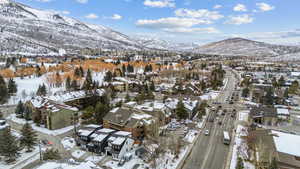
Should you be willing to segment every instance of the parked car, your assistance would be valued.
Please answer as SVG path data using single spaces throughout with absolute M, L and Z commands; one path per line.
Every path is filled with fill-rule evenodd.
M 207 136 L 209 135 L 209 130 L 205 130 L 204 134 Z

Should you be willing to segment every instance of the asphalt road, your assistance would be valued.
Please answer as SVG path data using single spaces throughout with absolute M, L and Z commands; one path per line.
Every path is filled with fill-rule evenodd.
M 220 125 L 216 122 L 219 121 L 215 119 L 214 122 L 207 122 L 205 127 L 204 132 L 207 128 L 210 132 L 210 136 L 205 136 L 203 131 L 198 138 L 196 142 L 192 151 L 186 160 L 183 166 L 183 169 L 224 169 L 226 164 L 227 158 L 229 151 L 229 146 L 223 144 L 223 131 L 227 131 L 231 132 L 234 127 L 235 119 L 230 116 L 230 111 L 222 117 L 222 115 L 218 115 L 219 120 L 222 120 L 222 124 Z M 228 82 L 224 89 L 216 100 L 210 102 L 220 102 L 223 107 L 230 108 L 234 108 L 238 105 L 229 105 L 226 101 L 227 98 L 230 97 L 234 90 L 234 87 L 237 82 L 233 74 L 229 71 L 227 71 L 226 78 L 228 78 Z

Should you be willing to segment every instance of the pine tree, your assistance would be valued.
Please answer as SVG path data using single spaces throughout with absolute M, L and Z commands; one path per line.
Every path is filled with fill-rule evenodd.
M 79 87 L 76 80 L 74 79 L 71 84 L 71 89 L 76 91 L 76 89 L 77 91 Z
M 19 154 L 19 147 L 17 145 L 17 141 L 16 137 L 12 135 L 10 129 L 8 128 L 4 128 L 0 133 L 0 155 L 4 156 L 6 159 L 5 161 L 8 163 L 12 162 L 16 160 Z
M 112 81 L 112 76 L 113 76 L 111 72 L 112 71 L 107 71 L 104 78 L 105 81 L 110 82 Z
M 249 89 L 248 87 L 247 87 L 243 89 L 242 92 L 242 97 L 248 97 L 249 95 L 250 90 Z
M 58 150 L 51 149 L 47 149 L 43 154 L 43 160 L 60 160 L 61 158 L 60 154 L 59 154 Z
M 281 86 L 281 87 L 285 85 L 285 80 L 283 76 L 282 75 L 278 81 L 279 86 Z
M 105 104 L 105 105 L 100 102 L 98 102 L 95 108 L 95 120 L 98 125 L 100 123 L 101 124 L 103 120 L 103 117 L 109 112 L 109 108 L 107 104 Z
M 25 120 L 27 121 L 31 120 L 32 111 L 31 108 L 30 108 L 27 106 L 24 107 L 24 111 L 23 115 Z
M 178 118 L 181 119 L 187 119 L 189 115 L 186 109 L 185 110 L 184 102 L 183 104 L 182 100 L 180 100 L 177 105 L 176 108 L 176 113 Z
M 151 81 L 150 88 L 151 91 L 155 91 L 155 85 L 153 81 Z
M 39 87 L 36 93 L 36 95 L 41 96 L 45 96 L 47 94 L 47 90 L 45 84 L 41 84 L 43 85 L 39 85 Z
M 270 165 L 269 165 L 268 169 L 278 169 L 279 168 L 277 162 L 275 158 L 273 158 Z
M 87 73 L 83 87 L 84 90 L 91 90 L 93 81 L 92 78 L 91 72 L 89 68 L 87 72 Z
M 79 68 L 75 68 L 74 75 L 77 79 L 78 78 L 81 77 L 81 72 Z
M 27 152 L 31 152 L 33 148 L 37 143 L 37 135 L 35 131 L 34 131 L 29 123 L 26 123 L 23 127 L 21 131 L 22 136 L 20 140 L 21 145 L 25 147 L 27 150 Z
M 127 93 L 125 97 L 125 103 L 129 102 L 130 101 L 130 97 L 128 93 Z
M 15 110 L 15 114 L 20 115 L 22 117 L 23 117 L 24 107 L 23 103 L 20 101 L 19 101 L 17 106 Z
M 265 98 L 265 101 L 267 105 L 273 105 L 274 101 L 273 94 L 273 92 L 271 88 L 270 87 L 267 91 Z
M 284 92 L 284 93 L 283 97 L 287 99 L 289 96 L 289 88 L 286 88 Z
M 244 166 L 242 158 L 238 157 L 238 160 L 236 165 L 236 169 L 244 169 Z
M 67 91 L 71 90 L 72 86 L 71 88 L 71 80 L 70 76 L 68 76 L 65 83 L 66 90 L 69 90 Z
M 3 77 L 0 75 L 0 104 L 2 104 L 6 102 L 9 97 L 8 93 L 8 89 L 5 81 Z
M 82 67 L 80 66 L 79 68 L 81 78 L 82 77 L 84 77 L 84 71 Z
M 11 78 L 10 77 L 8 84 L 8 93 L 12 94 L 17 92 L 17 85 L 15 81 Z

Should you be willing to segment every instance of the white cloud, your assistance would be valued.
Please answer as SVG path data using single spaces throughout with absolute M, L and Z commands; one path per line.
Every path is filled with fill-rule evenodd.
M 247 7 L 243 4 L 236 4 L 238 5 L 234 6 L 233 10 L 235 11 L 246 12 L 247 11 Z
M 181 27 L 186 28 L 191 27 L 195 25 L 204 24 L 211 24 L 211 21 L 207 20 L 200 19 L 194 18 L 185 18 L 173 17 L 170 17 L 166 18 L 162 18 L 155 20 L 138 20 L 136 23 L 137 26 L 143 27 L 156 29 L 169 28 L 174 28 Z
M 220 19 L 224 17 L 223 15 L 219 14 L 219 12 L 215 11 L 210 11 L 206 9 L 193 10 L 187 9 L 178 9 L 175 11 L 175 15 L 179 17 L 184 17 L 199 18 L 211 20 L 216 20 Z
M 97 19 L 98 17 L 99 16 L 93 13 L 91 13 L 87 15 L 86 14 L 85 18 L 90 19 Z
M 123 18 L 122 16 L 118 14 L 115 14 L 110 18 L 114 20 L 119 20 Z
M 275 9 L 275 7 L 270 5 L 266 3 L 256 3 L 257 6 L 261 12 L 270 11 Z
M 84 4 L 88 2 L 88 0 L 75 0 L 79 3 Z
M 252 23 L 254 19 L 254 18 L 247 14 L 243 14 L 245 15 L 231 16 L 229 16 L 229 20 L 228 20 L 224 23 L 228 24 L 231 24 L 238 25 Z
M 219 9 L 223 7 L 224 6 L 218 4 L 213 7 L 215 9 Z
M 220 31 L 219 31 L 213 27 L 208 27 L 206 28 L 167 28 L 163 29 L 164 31 L 174 33 L 181 33 L 188 34 L 186 33 L 194 34 L 198 34 L 202 33 L 200 34 L 207 33 L 220 33 Z
M 163 8 L 168 7 L 172 8 L 176 7 L 174 0 L 145 0 L 144 3 L 145 7 L 146 6 L 157 8 Z

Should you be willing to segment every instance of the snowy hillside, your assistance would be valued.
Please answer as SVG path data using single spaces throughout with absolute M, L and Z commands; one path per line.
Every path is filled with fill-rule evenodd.
M 30 53 L 44 53 L 57 52 L 61 47 L 69 52 L 74 52 L 79 49 L 88 47 L 91 48 L 98 48 L 100 47 L 108 49 L 141 49 L 140 45 L 129 37 L 106 27 L 88 24 L 83 23 L 75 19 L 63 16 L 57 13 L 50 11 L 40 10 L 34 9 L 26 5 L 8 0 L 1 0 L 0 3 L 0 51 L 4 53 L 7 52 Z
M 300 52 L 296 52 L 298 53 L 292 53 L 284 55 L 282 55 L 274 57 L 266 58 L 265 61 L 300 61 Z
M 262 56 L 260 57 L 267 56 L 275 56 L 287 54 L 292 53 L 300 52 L 300 48 L 298 47 L 292 46 L 274 45 L 250 40 L 241 38 L 231 38 L 233 39 L 229 39 L 221 41 L 208 44 L 194 49 L 194 52 L 206 54 L 228 55 L 237 56 Z
M 166 50 L 175 51 L 186 51 L 191 50 L 199 46 L 194 43 L 175 43 L 164 40 L 157 38 L 153 37 L 141 36 L 139 37 L 136 38 L 136 39 L 139 44 L 141 44 L 142 47 L 152 49 Z

